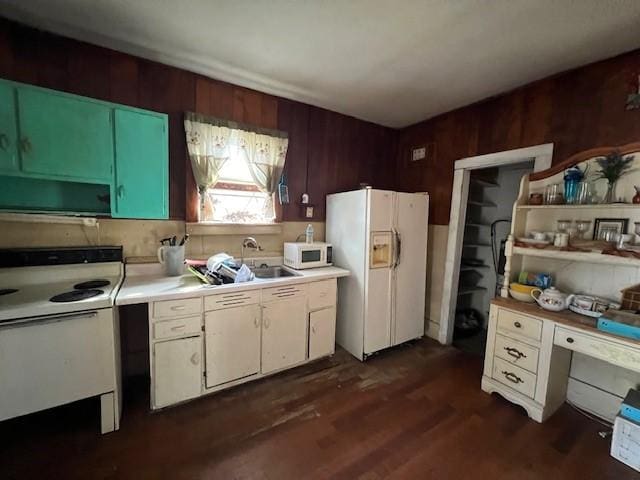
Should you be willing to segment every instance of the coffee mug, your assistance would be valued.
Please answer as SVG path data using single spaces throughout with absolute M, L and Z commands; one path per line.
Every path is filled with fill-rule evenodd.
M 580 308 L 586 310 L 591 310 L 593 306 L 594 302 L 594 298 L 586 295 L 576 295 L 574 298 L 573 303 Z
M 543 241 L 547 239 L 547 234 L 544 232 L 534 231 L 530 233 L 533 236 L 534 240 Z
M 159 262 L 164 265 L 166 274 L 168 276 L 181 276 L 184 272 L 185 249 L 184 245 L 180 246 L 166 246 L 166 245 L 158 248 L 157 254 Z

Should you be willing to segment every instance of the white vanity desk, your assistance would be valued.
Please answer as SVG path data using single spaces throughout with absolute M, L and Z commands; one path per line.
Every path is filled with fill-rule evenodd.
M 490 393 L 497 392 L 510 401 L 523 407 L 532 419 L 542 423 L 565 402 L 572 350 L 633 371 L 640 372 L 640 342 L 605 333 L 596 329 L 595 320 L 567 311 L 557 313 L 544 310 L 534 304 L 527 304 L 508 298 L 497 298 L 492 301 L 482 385 L 483 390 Z
M 599 148 L 580 153 L 542 172 L 525 175 L 521 182 L 519 194 L 513 209 L 512 227 L 505 249 L 505 278 L 500 297 L 493 300 L 490 310 L 482 389 L 487 392 L 496 392 L 512 402 L 524 407 L 532 419 L 542 422 L 558 409 L 567 398 L 568 386 L 570 399 L 579 373 L 572 363 L 572 351 L 585 357 L 578 364 L 606 362 L 599 378 L 591 377 L 601 382 L 614 375 L 618 366 L 640 374 L 640 342 L 597 330 L 595 319 L 567 311 L 551 312 L 532 304 L 524 303 L 511 299 L 508 292 L 509 284 L 518 281 L 519 272 L 549 272 L 560 290 L 596 295 L 619 300 L 621 289 L 640 283 L 640 258 L 606 254 L 593 242 L 576 242 L 573 248 L 532 248 L 516 240 L 533 231 L 555 231 L 560 219 L 591 221 L 592 229 L 596 219 L 627 219 L 631 233 L 635 222 L 640 222 L 640 204 L 529 205 L 530 193 L 543 193 L 547 185 L 562 183 L 565 169 L 575 164 L 594 173 L 600 168 L 594 159 L 612 152 L 614 148 Z M 634 155 L 633 171 L 618 180 L 617 193 L 629 202 L 635 193 L 633 185 L 640 185 L 640 142 L 616 148 L 624 155 Z M 605 386 L 589 385 L 592 404 L 597 402 L 597 388 L 606 393 Z M 601 180 L 594 184 L 601 199 L 606 189 L 606 182 Z

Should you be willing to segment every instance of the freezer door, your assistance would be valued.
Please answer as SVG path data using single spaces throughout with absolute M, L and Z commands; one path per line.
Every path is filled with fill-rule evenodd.
M 418 338 L 424 335 L 426 283 L 428 216 L 428 207 L 429 197 L 425 194 L 418 194 L 396 193 L 395 228 L 397 232 L 397 244 L 394 293 L 394 315 L 393 322 L 394 326 L 392 344 L 396 345 L 411 339 Z
M 391 267 L 393 258 L 392 241 L 393 209 L 394 191 L 368 190 L 367 213 L 368 236 L 367 240 L 368 266 L 365 290 L 364 354 L 368 354 L 391 346 L 391 330 L 392 282 Z

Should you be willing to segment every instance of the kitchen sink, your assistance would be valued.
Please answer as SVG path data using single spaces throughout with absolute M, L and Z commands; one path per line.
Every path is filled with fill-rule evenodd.
M 298 274 L 290 271 L 281 266 L 272 266 L 268 267 L 257 267 L 251 268 L 252 272 L 255 274 L 256 278 L 260 278 L 264 279 L 275 278 L 287 277 L 298 276 Z

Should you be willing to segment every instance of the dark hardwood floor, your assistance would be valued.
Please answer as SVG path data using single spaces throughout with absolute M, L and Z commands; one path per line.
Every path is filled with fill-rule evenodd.
M 523 411 L 495 395 L 490 396 L 479 390 L 483 359 L 425 340 L 393 349 L 361 363 L 341 350 L 332 358 L 153 414 L 149 413 L 147 386 L 141 383 L 127 389 L 121 431 L 103 436 L 98 435 L 97 401 L 87 401 L 0 423 L 0 476 L 3 480 L 39 478 L 62 479 L 270 479 L 424 479 L 472 478 L 483 479 L 617 479 L 637 478 L 638 474 L 609 457 L 609 442 L 596 435 L 603 428 L 566 406 L 542 425 L 529 420 Z

